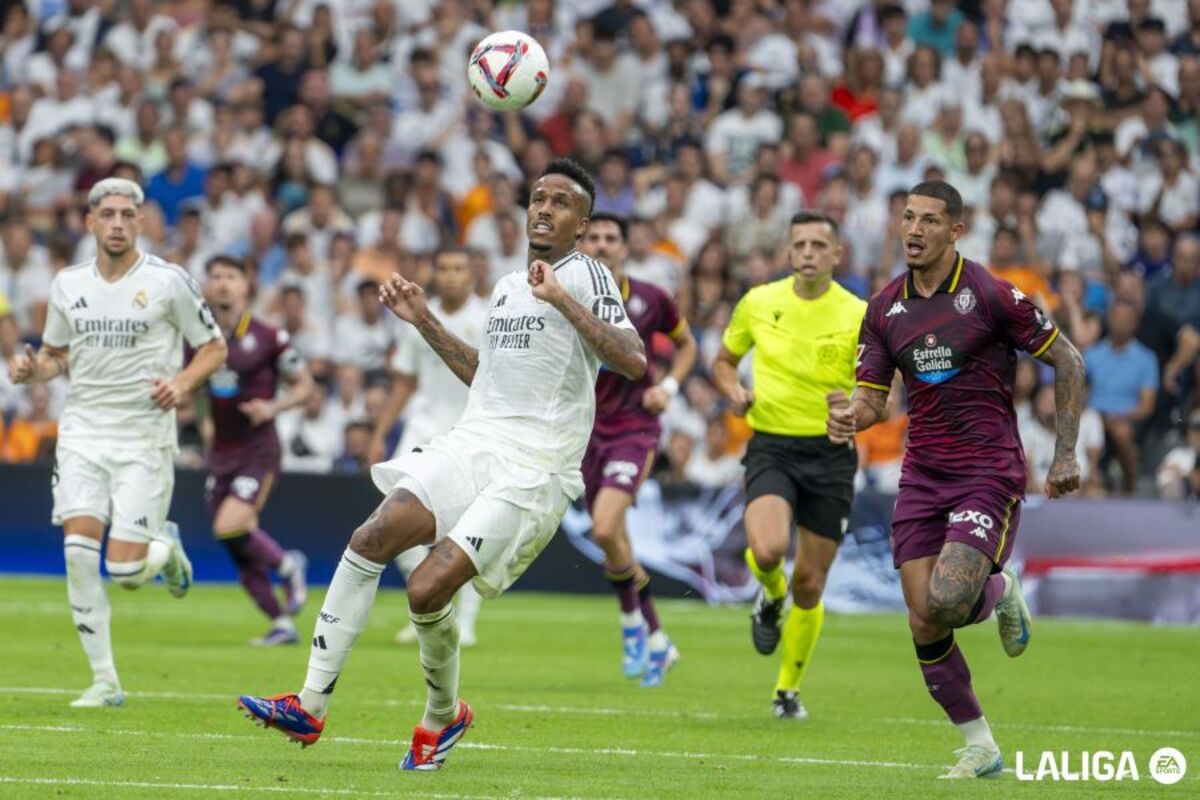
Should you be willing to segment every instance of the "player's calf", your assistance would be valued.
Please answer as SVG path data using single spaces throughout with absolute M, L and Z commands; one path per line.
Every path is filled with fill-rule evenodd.
M 959 628 L 972 622 L 972 616 L 992 569 L 993 563 L 989 557 L 979 550 L 962 542 L 952 541 L 946 544 L 934 566 L 929 585 L 926 613 L 929 621 L 946 628 Z

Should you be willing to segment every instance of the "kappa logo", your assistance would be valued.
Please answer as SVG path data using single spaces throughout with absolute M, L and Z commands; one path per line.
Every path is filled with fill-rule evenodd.
M 862 344 L 858 344 L 856 348 L 856 369 L 862 365 L 864 352 L 865 354 L 866 345 Z
M 1014 303 L 1019 304 L 1023 300 L 1027 299 L 1026 295 L 1019 289 L 1013 286 L 1012 290 L 1012 294 L 1014 301 Z
M 896 301 L 885 315 L 886 318 L 905 313 L 908 311 L 902 302 Z
M 630 298 L 627 304 L 628 310 L 631 314 L 638 315 L 640 316 L 646 312 L 647 308 L 645 301 L 639 296 L 634 295 Z
M 985 541 L 988 539 L 988 535 L 984 529 L 980 527 L 976 527 L 970 531 L 970 534 Z
M 636 463 L 628 461 L 610 461 L 605 466 L 602 473 L 604 478 L 613 478 L 617 483 L 628 486 L 632 486 L 640 471 L 639 467 Z
M 241 338 L 240 345 L 241 349 L 251 353 L 257 346 L 257 340 L 253 333 L 247 333 Z

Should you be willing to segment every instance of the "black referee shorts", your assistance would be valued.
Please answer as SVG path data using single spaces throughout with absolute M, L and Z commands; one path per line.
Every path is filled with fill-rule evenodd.
M 817 534 L 840 543 L 844 536 L 853 498 L 853 483 L 857 465 L 856 453 L 851 446 L 832 444 L 826 436 L 810 437 L 794 437 L 755 432 L 749 442 L 744 459 L 747 504 L 760 496 L 773 495 L 784 498 L 792 508 L 795 523 Z

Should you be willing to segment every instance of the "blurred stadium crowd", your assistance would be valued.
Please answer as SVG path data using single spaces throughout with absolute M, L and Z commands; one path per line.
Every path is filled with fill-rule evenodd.
M 597 207 L 631 217 L 628 272 L 674 292 L 701 346 L 699 365 L 666 415 L 659 480 L 712 486 L 737 481 L 747 428 L 728 412 L 706 373 L 733 305 L 747 288 L 784 273 L 789 216 L 801 208 L 823 208 L 841 222 L 847 253 L 836 279 L 864 297 L 906 268 L 896 229 L 906 187 L 934 176 L 958 186 L 970 210 L 960 251 L 992 268 L 1053 315 L 1086 356 L 1091 394 L 1080 442 L 1087 494 L 1195 495 L 1200 488 L 1197 371 L 1200 341 L 1200 3 L 1195 0 L 906 0 L 337 0 L 0 0 L 0 356 L 39 338 L 54 271 L 92 255 L 83 220 L 89 186 L 111 174 L 139 179 L 149 197 L 143 248 L 182 265 L 199 279 L 211 254 L 234 253 L 254 265 L 257 313 L 289 331 L 323 387 L 309 403 L 279 420 L 287 469 L 361 471 L 377 434 L 393 445 L 399 432 L 374 430 L 387 390 L 396 323 L 376 303 L 376 282 L 394 271 L 427 283 L 438 246 L 463 243 L 473 249 L 478 293 L 486 296 L 496 277 L 525 264 L 523 199 L 530 181 L 552 157 L 570 154 L 597 176 Z M 491 114 L 472 100 L 464 76 L 470 49 L 485 33 L 509 27 L 531 32 L 553 61 L 551 81 L 543 97 L 523 114 Z M 0 461 L 49 457 L 64 385 L 16 389 L 0 376 Z M 1053 390 L 1036 362 L 1022 361 L 1016 399 L 1035 492 L 1053 454 Z M 888 422 L 861 436 L 862 483 L 895 489 L 906 421 L 899 403 Z M 199 464 L 202 449 L 195 420 L 183 415 L 183 463 Z

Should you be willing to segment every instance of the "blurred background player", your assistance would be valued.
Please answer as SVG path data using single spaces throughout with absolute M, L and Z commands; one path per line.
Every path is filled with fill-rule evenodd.
M 662 629 L 652 596 L 649 576 L 636 560 L 626 527 L 626 515 L 644 478 L 650 473 L 661 433 L 660 417 L 695 363 L 697 348 L 694 338 L 670 295 L 655 285 L 626 276 L 623 263 L 628 255 L 626 219 L 612 213 L 593 213 L 581 249 L 608 267 L 621 293 L 628 314 L 649 354 L 655 332 L 670 336 L 676 347 L 668 375 L 656 384 L 650 371 L 635 382 L 602 368 L 596 387 L 597 414 L 583 465 L 586 501 L 593 520 L 593 538 L 604 551 L 606 576 L 618 594 L 623 651 L 622 664 L 626 677 L 642 676 L 642 686 L 659 686 L 679 654 Z
M 800 212 L 791 219 L 789 261 L 793 274 L 749 291 L 736 306 L 713 367 L 713 378 L 737 415 L 745 415 L 753 433 L 745 454 L 747 564 L 762 586 L 752 616 L 752 640 L 757 651 L 767 656 L 776 650 L 782 635 L 783 651 L 772 703 L 777 718 L 803 719 L 808 715 L 797 694 L 823 625 L 822 592 L 846 530 L 851 507 L 857 459 L 851 444 L 832 445 L 825 433 L 828 393 L 853 389 L 856 343 L 866 303 L 831 280 L 834 269 L 841 263 L 844 253 L 836 221 L 822 212 Z M 781 621 L 788 594 L 784 563 L 795 529 L 798 534 L 791 593 L 793 602 L 781 632 Z M 753 389 L 741 385 L 737 373 L 738 363 L 753 348 Z
M 206 293 L 228 346 L 227 362 L 210 377 L 206 385 L 211 422 L 206 502 L 213 519 L 213 531 L 237 566 L 240 582 L 260 610 L 272 621 L 270 630 L 251 644 L 266 646 L 294 643 L 298 640 L 293 618 L 306 601 L 306 557 L 298 550 L 285 551 L 259 524 L 259 516 L 280 471 L 281 448 L 274 421 L 282 411 L 305 404 L 315 385 L 301 356 L 292 348 L 288 334 L 254 318 L 249 309 L 250 283 L 242 260 L 218 254 L 206 263 Z M 282 608 L 272 588 L 271 571 L 282 580 L 286 604 Z M 285 393 L 276 397 L 280 381 L 288 387 Z
M 917 656 L 929 692 L 967 741 L 944 778 L 999 777 L 1004 761 L 972 688 L 969 667 L 954 639 L 953 629 L 985 621 L 995 609 L 1004 650 L 1014 658 L 1024 652 L 1030 639 L 1031 618 L 1015 573 L 1005 567 L 1016 537 L 1026 479 L 1025 460 L 1018 434 L 1013 399 L 1017 347 L 1055 368 L 1056 448 L 1045 486 L 1046 497 L 1055 498 L 1080 487 L 1076 445 L 1085 389 L 1083 358 L 1056 326 L 1019 290 L 958 253 L 955 244 L 964 231 L 961 194 L 944 181 L 918 183 L 909 193 L 900 228 L 908 272 L 891 282 L 870 301 L 860 337 L 857 385 L 852 403 L 831 402 L 828 426 L 831 441 L 842 444 L 881 418 L 895 370 L 903 373 L 909 405 L 909 438 L 892 525 L 893 558 L 900 575 Z
M 425 445 L 436 436 L 446 433 L 462 415 L 467 403 L 469 386 L 461 381 L 412 326 L 403 325 L 392 360 L 393 382 L 387 405 L 375 425 L 369 460 L 373 464 L 386 460 L 386 438 L 401 414 L 407 409 L 402 437 L 392 457 L 398 457 Z M 448 331 L 472 347 L 478 348 L 482 339 L 488 308 L 487 300 L 476 295 L 470 250 L 454 247 L 441 249 L 435 257 L 432 281 L 435 296 L 428 301 L 429 310 Z M 458 592 L 457 607 L 461 646 L 472 646 L 476 640 L 476 622 L 482 600 L 478 593 L 469 582 Z M 406 579 L 430 551 L 422 545 L 401 553 L 394 561 Z M 397 643 L 417 643 L 417 629 L 410 623 L 396 634 Z
M 553 536 L 568 505 L 584 491 L 580 467 L 594 421 L 596 380 L 601 362 L 630 379 L 640 379 L 647 368 L 644 349 L 605 267 L 574 248 L 584 232 L 596 193 L 591 177 L 575 162 L 561 159 L 550 162 L 534 185 L 527 210 L 528 270 L 503 276 L 493 290 L 482 348 L 477 350 L 451 335 L 429 311 L 422 288 L 396 274 L 380 289 L 383 303 L 417 330 L 470 389 L 467 410 L 451 430 L 424 447 L 372 468 L 372 476 L 386 497 L 376 511 L 355 531 L 336 571 L 315 626 L 307 676 L 302 691 L 266 697 L 240 696 L 237 704 L 251 717 L 306 745 L 315 743 L 323 731 L 328 704 L 347 657 L 367 621 L 386 562 L 413 546 L 434 544 L 431 552 L 412 573 L 407 590 L 411 618 L 417 628 L 428 701 L 401 770 L 437 770 L 473 722 L 473 709 L 458 696 L 460 648 L 452 598 L 471 579 L 485 596 L 499 595 L 520 577 Z
M 104 179 L 89 190 L 86 224 L 98 247 L 95 258 L 60 271 L 54 278 L 41 348 L 36 354 L 29 345 L 9 362 L 9 375 L 13 383 L 42 382 L 69 375 L 70 385 L 59 429 L 53 485 L 53 523 L 63 525 L 68 597 L 73 620 L 93 672 L 93 684 L 70 705 L 77 707 L 121 706 L 124 699 L 113 658 L 110 633 L 111 611 L 99 570 L 105 526 L 110 527 L 105 564 L 112 581 L 135 590 L 161 573 L 172 595 L 183 598 L 190 586 L 193 573 L 175 526 L 166 520 L 174 484 L 173 456 L 177 448 L 175 407 L 225 361 L 227 347 L 196 284 L 180 267 L 139 251 L 136 244 L 143 222 L 143 191 L 136 183 L 123 179 Z M 198 351 L 190 364 L 180 372 L 184 340 Z

